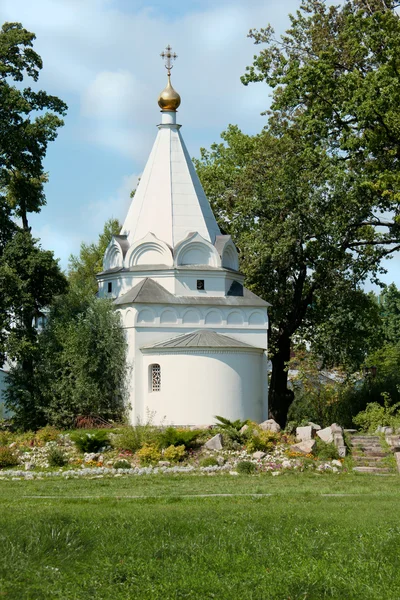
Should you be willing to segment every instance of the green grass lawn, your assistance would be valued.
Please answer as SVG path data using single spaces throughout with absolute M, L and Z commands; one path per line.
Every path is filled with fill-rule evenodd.
M 61 599 L 66 600 L 191 599 L 318 600 L 325 598 L 372 600 L 400 600 L 400 477 L 306 474 L 287 473 L 279 476 L 159 476 L 63 481 L 1 481 L 0 486 L 0 598 L 23 600 Z M 231 496 L 198 497 L 202 494 L 235 494 Z

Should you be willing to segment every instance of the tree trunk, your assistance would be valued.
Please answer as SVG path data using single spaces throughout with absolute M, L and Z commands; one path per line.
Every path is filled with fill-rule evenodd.
M 282 334 L 277 341 L 277 349 L 271 359 L 272 365 L 272 373 L 269 392 L 269 410 L 273 417 L 283 428 L 286 424 L 288 409 L 293 400 L 294 395 L 292 390 L 288 389 L 288 363 L 290 359 L 291 341 L 290 337 L 286 334 Z

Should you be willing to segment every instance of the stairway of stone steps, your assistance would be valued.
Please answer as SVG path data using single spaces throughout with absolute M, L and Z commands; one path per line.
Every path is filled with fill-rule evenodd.
M 389 474 L 393 473 L 396 471 L 388 465 L 388 461 L 384 459 L 391 456 L 391 451 L 388 449 L 384 449 L 381 443 L 381 438 L 377 435 L 352 435 L 350 439 L 352 448 L 352 457 L 355 465 L 353 468 L 354 471 L 364 473 Z

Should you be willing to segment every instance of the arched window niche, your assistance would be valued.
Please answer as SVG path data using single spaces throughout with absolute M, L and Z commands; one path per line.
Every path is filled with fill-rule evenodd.
M 159 392 L 161 389 L 161 368 L 159 364 L 155 363 L 156 364 L 151 364 L 149 367 L 149 391 L 152 392 Z

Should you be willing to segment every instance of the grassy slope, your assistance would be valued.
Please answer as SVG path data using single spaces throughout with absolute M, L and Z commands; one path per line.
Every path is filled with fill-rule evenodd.
M 318 600 L 325 598 L 375 600 L 400 599 L 400 563 L 399 478 L 344 475 L 287 474 L 276 477 L 191 476 L 126 478 L 105 480 L 0 482 L 0 597 L 18 600 L 59 598 L 64 600 L 189 599 L 237 599 Z M 272 497 L 181 498 L 187 493 L 271 493 Z M 354 494 L 350 496 L 323 497 L 323 493 Z M 127 498 L 134 495 L 145 495 L 146 499 Z M 51 499 L 27 496 L 56 496 Z

